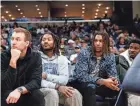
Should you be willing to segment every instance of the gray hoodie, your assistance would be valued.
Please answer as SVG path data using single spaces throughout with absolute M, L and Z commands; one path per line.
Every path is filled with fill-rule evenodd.
M 42 52 L 39 53 L 41 53 L 42 61 L 42 68 L 43 72 L 47 73 L 47 77 L 46 79 L 42 79 L 41 86 L 47 88 L 55 88 L 56 83 L 57 84 L 66 85 L 68 81 L 69 77 L 68 66 L 68 62 L 69 62 L 67 58 L 66 57 L 61 55 L 59 56 L 55 55 L 51 57 L 51 58 L 46 55 Z

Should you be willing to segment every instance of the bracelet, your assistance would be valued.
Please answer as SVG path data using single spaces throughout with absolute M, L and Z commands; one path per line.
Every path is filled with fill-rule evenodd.
M 103 79 L 101 79 L 103 78 L 99 79 L 99 85 L 103 85 L 103 81 L 102 83 Z
M 55 89 L 58 90 L 59 90 L 60 85 L 58 84 L 56 84 Z

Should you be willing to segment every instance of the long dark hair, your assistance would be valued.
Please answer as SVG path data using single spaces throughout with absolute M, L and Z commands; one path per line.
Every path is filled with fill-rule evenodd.
M 101 35 L 103 39 L 103 43 L 104 41 L 103 46 L 103 55 L 108 55 L 110 52 L 110 44 L 109 37 L 108 33 L 104 32 L 96 32 L 93 37 L 92 40 L 92 52 L 94 56 L 95 54 L 95 50 L 94 43 L 96 35 Z
M 52 37 L 54 41 L 54 46 L 53 53 L 59 55 L 60 55 L 59 49 L 60 47 L 60 42 L 59 37 L 55 35 L 55 34 L 50 31 L 45 32 L 41 37 L 40 40 L 40 51 L 44 52 L 44 50 L 41 44 L 41 43 L 43 36 L 47 34 L 52 36 Z

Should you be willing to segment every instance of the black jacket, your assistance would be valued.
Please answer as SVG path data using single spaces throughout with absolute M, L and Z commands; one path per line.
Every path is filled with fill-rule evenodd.
M 27 52 L 24 58 L 18 60 L 17 63 L 17 67 L 16 69 L 12 68 L 9 64 L 10 63 L 11 55 L 10 50 L 2 52 L 1 57 L 1 81 L 2 93 L 7 90 L 13 90 L 18 87 L 23 86 L 30 92 L 31 92 L 36 89 L 39 89 L 41 85 L 41 81 L 42 67 L 42 62 L 41 57 L 39 53 L 35 52 L 32 51 L 31 48 L 28 48 Z
M 129 67 L 129 65 L 128 61 L 125 59 L 126 58 L 120 55 L 116 55 L 115 57 L 116 61 L 116 67 L 119 79 L 121 83 L 122 83 L 122 82 L 127 71 Z

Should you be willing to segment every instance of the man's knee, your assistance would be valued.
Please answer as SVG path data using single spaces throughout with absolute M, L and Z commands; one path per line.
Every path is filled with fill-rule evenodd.
M 82 96 L 80 92 L 76 89 L 73 91 L 73 96 L 72 97 L 81 99 L 82 101 Z
M 66 100 L 64 104 L 67 106 L 82 106 L 82 96 L 80 92 L 76 89 L 73 91 L 73 93 L 72 97 L 66 98 Z
M 54 99 L 58 101 L 59 101 L 59 96 L 57 90 L 48 88 L 44 88 L 40 89 L 43 94 L 45 99 L 47 98 L 48 99 L 52 99 L 53 100 Z
M 43 93 L 38 89 L 39 90 L 35 90 L 30 94 L 32 94 L 32 98 L 33 102 L 37 103 L 35 104 L 40 104 L 40 106 L 44 106 L 45 102 Z
M 87 84 L 89 85 L 85 86 L 84 91 L 84 95 L 95 95 L 96 93 L 96 89 L 95 85 Z

